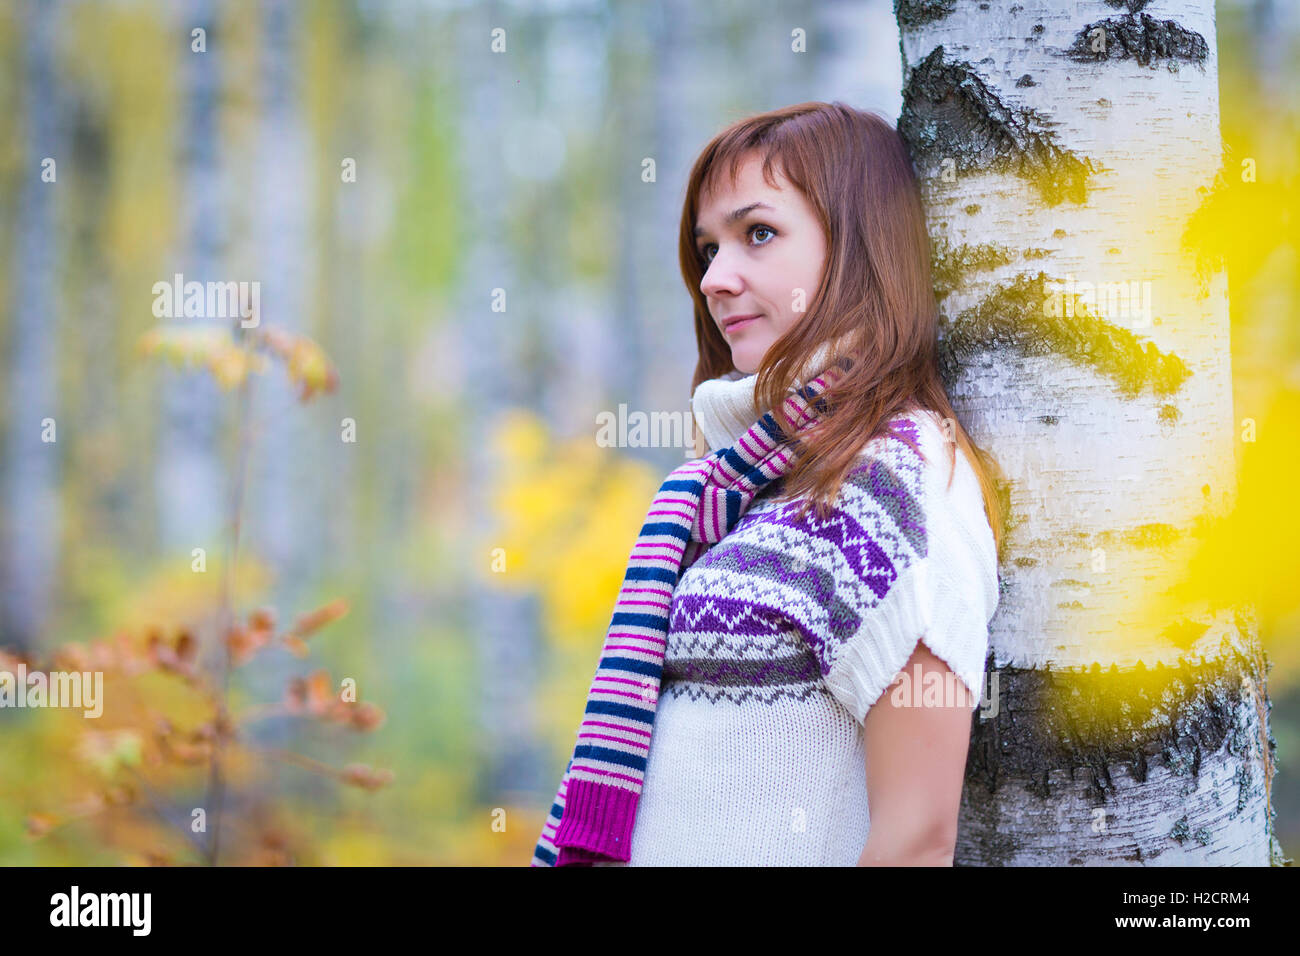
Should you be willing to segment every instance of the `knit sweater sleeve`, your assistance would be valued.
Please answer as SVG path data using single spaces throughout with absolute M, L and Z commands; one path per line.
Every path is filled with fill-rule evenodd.
M 948 442 L 937 417 L 925 411 L 901 420 L 900 434 L 912 436 L 923 458 L 899 438 L 888 436 L 868 444 L 861 467 L 845 482 L 837 502 L 842 530 L 834 538 L 835 547 L 822 550 L 834 588 L 831 606 L 812 634 L 827 688 L 859 723 L 904 667 L 920 641 L 948 665 L 974 697 L 976 709 L 982 702 L 989 624 L 998 603 L 997 559 L 978 480 L 964 454 Z M 956 450 L 955 470 L 948 457 Z

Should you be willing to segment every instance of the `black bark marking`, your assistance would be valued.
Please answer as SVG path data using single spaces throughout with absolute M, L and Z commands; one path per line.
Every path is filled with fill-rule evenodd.
M 936 21 L 950 15 L 955 7 L 956 0 L 894 0 L 894 14 L 901 30 L 908 29 Z
M 1035 110 L 1007 105 L 968 62 L 944 60 L 944 48 L 940 45 L 907 73 L 898 129 L 908 146 L 919 177 L 932 178 L 941 172 L 944 159 L 951 159 L 958 174 L 973 171 L 1009 172 L 1029 182 L 1049 206 L 1067 199 L 1080 204 L 1086 200 L 1088 177 L 1104 168 L 1086 158 L 1082 158 L 1061 146 L 1058 137 L 1048 129 L 1050 122 Z
M 1073 315 L 1044 315 L 1047 276 L 1041 271 L 1035 275 L 1021 274 L 951 320 L 939 317 L 945 334 L 939 343 L 939 362 L 942 375 L 950 390 L 961 370 L 976 353 L 1008 347 L 1026 356 L 1056 354 L 1080 366 L 1086 366 L 1111 379 L 1125 398 L 1134 399 L 1147 387 L 1158 397 L 1176 393 L 1192 373 L 1183 360 L 1173 353 L 1163 353 L 1153 342 L 1144 342 L 1132 332 L 1091 313 L 1077 295 L 1062 295 L 1062 299 L 1074 299 Z
M 986 660 L 986 671 L 997 670 L 998 711 L 986 720 L 973 715 L 966 785 L 982 785 L 991 796 L 1005 785 L 1021 786 L 1044 801 L 1051 799 L 1050 771 L 1066 771 L 1071 781 L 1082 771 L 1093 806 L 1104 806 L 1116 790 L 1110 768 L 1126 764 L 1136 782 L 1145 782 L 1154 763 L 1189 778 L 1183 793 L 1192 793 L 1204 761 L 1224 748 L 1240 762 L 1235 774 L 1236 800 L 1228 815 L 1232 819 L 1262 794 L 1267 798 L 1271 866 L 1291 863 L 1276 840 L 1276 812 L 1271 803 L 1270 782 L 1277 769 L 1276 744 L 1266 715 L 1272 711 L 1265 678 L 1273 665 L 1258 644 L 1258 622 L 1249 604 L 1234 611 L 1238 641 L 1224 636 L 1215 659 L 1179 657 L 1176 666 L 1147 668 L 1143 662 L 1123 672 L 1113 663 L 1105 672 L 1096 661 L 1087 669 L 996 667 L 992 650 Z M 1019 846 L 1013 835 L 995 826 L 984 826 L 977 835 L 965 830 L 964 862 L 986 865 L 1009 862 Z M 1193 829 L 1185 816 L 1166 837 L 1181 844 L 1191 838 L 1204 846 L 1213 836 L 1204 828 Z M 996 823 L 1000 803 L 997 799 L 976 799 L 969 812 Z M 1143 848 L 1135 844 L 1124 858 L 1142 862 Z M 1145 859 L 1161 855 L 1162 847 L 1148 844 Z M 1262 723 L 1252 727 L 1251 706 Z M 1223 806 L 1217 789 L 1210 799 Z
M 1147 6 L 1150 0 L 1103 0 L 1107 5 L 1117 9 L 1126 9 L 1131 13 L 1137 13 Z
M 1082 28 L 1064 54 L 1072 60 L 1093 63 L 1105 60 L 1122 60 L 1132 57 L 1144 68 L 1157 60 L 1165 60 L 1169 71 L 1177 72 L 1179 60 L 1203 66 L 1209 54 L 1208 45 L 1200 34 L 1185 29 L 1173 20 L 1158 20 L 1145 13 L 1130 13 L 1124 17 L 1110 18 L 1088 24 Z M 1099 29 L 1105 32 L 1102 50 L 1094 50 L 1094 37 Z
M 1015 84 L 1016 88 L 1023 88 L 1032 87 L 1037 85 L 1030 75 L 1026 73 L 1017 80 Z
M 1218 752 L 1226 742 L 1245 770 L 1238 788 L 1237 811 L 1245 807 L 1253 787 L 1262 782 L 1252 770 L 1251 748 L 1256 742 L 1251 729 L 1239 719 L 1247 696 L 1243 676 L 1257 684 L 1263 679 L 1253 658 L 1237 651 L 1225 638 L 1221 656 L 1212 660 L 1180 658 L 1177 665 L 1148 668 L 1140 660 L 1134 669 L 1121 671 L 1114 663 L 1104 670 L 1096 661 L 1087 669 L 1020 668 L 1007 665 L 998 669 L 998 713 L 984 720 L 974 715 L 966 781 L 983 785 L 989 794 L 1013 780 L 1044 800 L 1051 798 L 1050 771 L 1066 771 L 1072 780 L 1081 771 L 1094 805 L 1103 805 L 1116 789 L 1110 769 L 1126 764 L 1135 780 L 1145 782 L 1154 763 L 1196 781 L 1206 758 Z M 987 668 L 995 669 L 991 653 Z
M 961 244 L 954 246 L 945 238 L 941 237 L 931 242 L 932 283 L 937 298 L 941 299 L 950 294 L 971 274 L 1009 264 L 1015 258 L 1015 250 L 1007 246 L 989 243 L 981 244 Z

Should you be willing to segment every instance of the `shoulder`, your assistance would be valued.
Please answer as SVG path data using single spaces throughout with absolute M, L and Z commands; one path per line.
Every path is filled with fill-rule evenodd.
M 858 454 L 858 462 L 848 478 L 859 487 L 878 485 L 882 480 L 891 479 L 904 486 L 919 498 L 929 497 L 930 486 L 941 471 L 945 482 L 951 470 L 953 442 L 947 436 L 949 431 L 935 412 L 918 408 L 893 416 L 886 424 L 886 432 L 867 441 Z
M 845 504 L 859 508 L 887 505 L 896 514 L 909 517 L 927 530 L 927 538 L 957 539 L 963 550 L 978 556 L 980 566 L 996 561 L 991 529 L 988 523 L 982 487 L 975 469 L 956 441 L 955 423 L 928 409 L 913 409 L 890 420 L 887 433 L 868 442 L 859 454 L 859 462 L 845 483 Z
M 887 433 L 868 441 L 859 453 L 860 463 L 854 474 L 870 473 L 873 461 L 898 469 L 913 478 L 918 493 L 933 492 L 935 482 L 945 493 L 943 497 L 950 499 L 958 484 L 968 498 L 972 483 L 978 492 L 979 482 L 971 463 L 957 442 L 955 423 L 932 410 L 916 408 L 890 418 Z

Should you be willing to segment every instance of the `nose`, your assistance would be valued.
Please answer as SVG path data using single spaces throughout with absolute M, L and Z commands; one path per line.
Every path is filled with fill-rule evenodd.
M 730 262 L 730 257 L 720 249 L 714 256 L 701 280 L 700 289 L 705 296 L 714 297 L 724 294 L 738 294 L 743 288 L 744 283 L 738 271 Z

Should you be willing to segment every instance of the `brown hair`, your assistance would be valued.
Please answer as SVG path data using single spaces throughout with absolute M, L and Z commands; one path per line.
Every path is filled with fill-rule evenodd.
M 734 187 L 740 167 L 752 155 L 761 157 L 763 179 L 775 188 L 774 168 L 804 194 L 817 213 L 826 237 L 827 255 L 820 285 L 805 315 L 771 345 L 758 367 L 755 394 L 759 410 L 777 409 L 802 377 L 805 364 L 823 344 L 834 343 L 832 357 L 849 354 L 853 365 L 821 394 L 827 405 L 816 426 L 794 435 L 781 414 L 773 416 L 797 456 L 780 489 L 780 499 L 805 498 L 824 517 L 865 443 L 888 433 L 888 421 L 911 408 L 930 409 L 951 422 L 951 466 L 960 444 L 979 480 L 995 544 L 1000 550 L 1004 524 L 992 475 L 1002 476 L 993 458 L 975 445 L 957 418 L 944 389 L 938 365 L 938 310 L 932 287 L 929 238 L 915 172 L 904 141 L 889 121 L 874 113 L 838 103 L 807 102 L 752 116 L 724 129 L 703 150 L 692 169 L 686 190 L 679 240 L 680 268 L 694 304 L 698 359 L 691 388 L 733 370 L 731 350 L 710 313 L 700 285 L 708 266 L 697 250 L 694 234 L 701 195 L 727 170 Z

